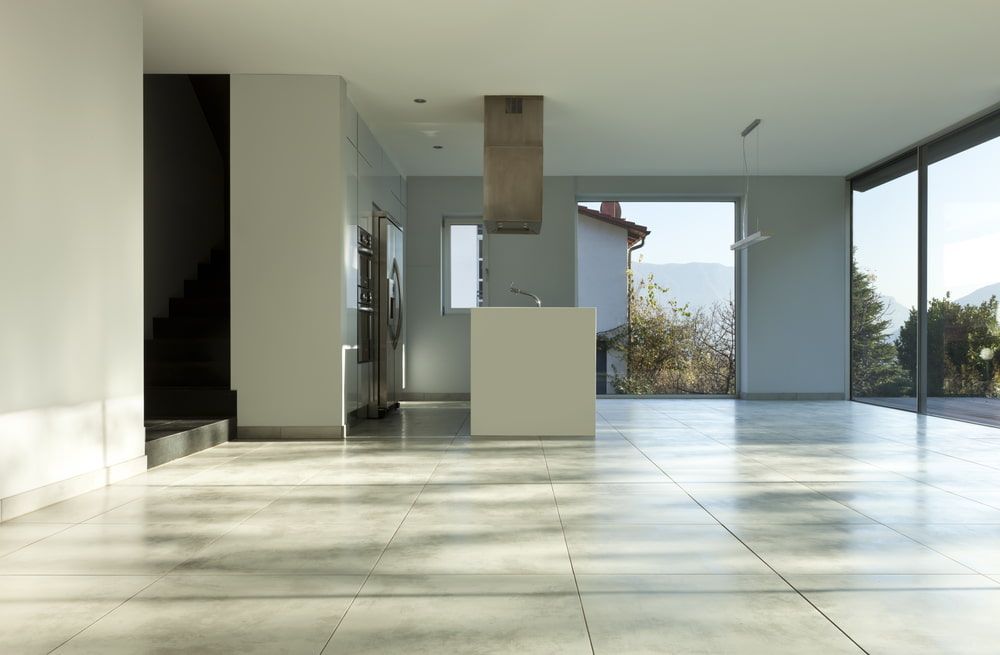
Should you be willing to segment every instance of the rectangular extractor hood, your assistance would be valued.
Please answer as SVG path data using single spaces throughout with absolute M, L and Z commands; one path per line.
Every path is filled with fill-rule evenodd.
M 506 234 L 538 234 L 541 228 L 543 183 L 543 96 L 484 96 L 484 221 L 488 232 Z

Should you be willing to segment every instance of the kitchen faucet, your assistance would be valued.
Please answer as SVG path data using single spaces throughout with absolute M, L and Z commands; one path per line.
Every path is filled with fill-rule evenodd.
M 512 281 L 510 286 L 509 291 L 514 294 L 518 294 L 528 296 L 534 299 L 536 306 L 540 308 L 543 305 L 539 297 L 525 290 L 520 289 L 514 286 Z

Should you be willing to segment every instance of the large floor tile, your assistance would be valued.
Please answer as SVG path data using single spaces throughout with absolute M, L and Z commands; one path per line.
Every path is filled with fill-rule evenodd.
M 894 483 L 856 483 L 810 484 L 811 488 L 865 515 L 885 524 L 942 524 L 946 523 L 961 524 L 967 523 L 1000 524 L 1000 510 L 983 504 L 916 481 Z
M 379 523 L 399 524 L 410 509 L 422 487 L 418 485 L 302 485 L 294 488 L 271 503 L 253 516 L 250 523 L 269 523 L 276 524 L 284 522 L 290 525 Z
M 124 524 L 177 523 L 193 522 L 220 525 L 233 525 L 246 519 L 290 491 L 292 487 L 270 486 L 185 486 L 171 486 L 161 491 L 150 492 L 137 499 L 90 519 L 90 523 Z
M 591 524 L 587 525 L 567 525 L 565 531 L 575 573 L 582 574 L 755 574 L 769 573 L 769 569 L 751 552 L 720 525 L 659 525 Z
M 0 524 L 0 558 L 8 554 L 68 528 L 72 524 L 40 523 L 14 523 L 6 522 Z
M 799 483 L 683 483 L 683 488 L 720 521 L 727 525 L 740 523 L 754 525 L 774 523 L 802 524 L 807 523 L 873 523 L 871 519 Z
M 0 558 L 0 573 L 39 574 L 119 575 L 145 575 L 166 573 L 219 537 L 227 527 L 210 524 L 184 523 L 180 524 L 78 524 Z
M 615 484 L 557 483 L 553 487 L 562 521 L 569 526 L 592 523 L 601 524 L 615 523 L 688 524 L 700 524 L 717 525 L 717 521 L 703 509 L 686 493 L 672 481 L 659 483 Z
M 97 620 L 143 588 L 156 580 L 154 576 L 93 576 L 79 575 L 57 576 L 0 575 L 0 653 L 15 655 L 46 654 Z
M 453 484 L 430 484 L 424 487 L 409 513 L 407 519 L 409 523 L 438 524 L 500 524 L 549 523 L 558 527 L 559 517 L 551 486 L 548 482 L 539 484 L 489 484 L 475 485 Z
M 981 576 L 838 576 L 792 576 L 789 581 L 833 621 L 870 653 L 890 655 L 994 655 L 1000 638 L 1000 585 Z
M 546 449 L 546 461 L 550 479 L 554 482 L 631 483 L 652 482 L 668 482 L 669 478 L 655 465 L 639 453 L 631 452 L 624 455 L 611 455 L 560 453 L 553 454 Z
M 904 524 L 893 527 L 900 532 L 928 547 L 961 563 L 979 573 L 1000 577 L 1000 525 L 993 524 L 979 525 L 956 525 L 952 524 L 930 525 Z
M 281 520 L 248 522 L 238 526 L 186 561 L 178 570 L 187 572 L 198 571 L 206 573 L 261 573 L 368 574 L 396 530 L 396 525 L 380 521 L 354 524 L 296 524 Z
M 329 466 L 307 476 L 301 483 L 309 485 L 423 485 L 429 480 L 437 465 L 437 460 L 425 459 L 410 461 L 371 460 L 367 462 L 344 462 Z
M 793 574 L 964 574 L 973 571 L 885 526 L 853 524 L 838 525 L 826 524 L 802 524 L 798 525 L 736 525 L 731 527 L 743 542 L 782 575 Z
M 563 534 L 558 524 L 547 523 L 535 524 L 476 524 L 470 523 L 447 525 L 413 521 L 406 519 L 374 571 L 379 574 L 565 574 L 571 571 Z
M 640 655 L 656 653 L 770 655 L 781 653 L 792 655 L 858 654 L 862 651 L 775 574 L 746 576 L 720 575 L 609 576 L 578 575 L 578 581 L 595 653 Z
M 375 575 L 366 584 L 325 650 L 324 655 L 355 655 L 393 653 L 413 655 L 438 655 L 444 653 L 459 653 L 529 655 L 575 654 L 590 652 L 586 627 L 572 576 L 474 576 L 458 575 L 436 576 L 387 576 Z
M 61 502 L 56 503 L 6 522 L 4 524 L 29 523 L 76 523 L 84 521 L 146 495 L 149 491 L 148 487 L 140 486 L 113 485 L 101 488 Z
M 55 653 L 106 655 L 141 653 L 226 655 L 230 653 L 270 655 L 276 653 L 319 653 L 361 586 L 365 576 L 314 576 L 239 575 L 207 576 L 171 575 L 160 580 L 72 639 Z
M 531 452 L 512 454 L 478 450 L 469 452 L 457 453 L 451 452 L 441 459 L 429 481 L 435 484 L 457 483 L 463 484 L 510 483 L 548 483 L 549 475 L 544 456 L 539 448 Z

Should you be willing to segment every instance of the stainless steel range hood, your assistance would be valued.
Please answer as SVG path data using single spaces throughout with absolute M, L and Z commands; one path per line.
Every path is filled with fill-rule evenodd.
M 543 149 L 543 96 L 484 96 L 484 221 L 488 232 L 506 234 L 538 234 L 541 228 L 542 214 Z

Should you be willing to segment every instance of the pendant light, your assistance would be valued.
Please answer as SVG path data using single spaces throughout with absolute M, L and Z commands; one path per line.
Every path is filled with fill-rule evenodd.
M 755 233 L 749 234 L 750 177 L 750 169 L 747 157 L 746 146 L 746 139 L 761 123 L 761 119 L 757 118 L 741 131 L 743 164 L 745 181 L 745 193 L 741 209 L 740 232 L 741 238 L 730 246 L 731 250 L 743 250 L 770 238 L 770 235 L 759 229 L 759 214 L 757 221 Z M 759 132 L 757 149 L 758 159 L 758 174 L 759 172 Z

